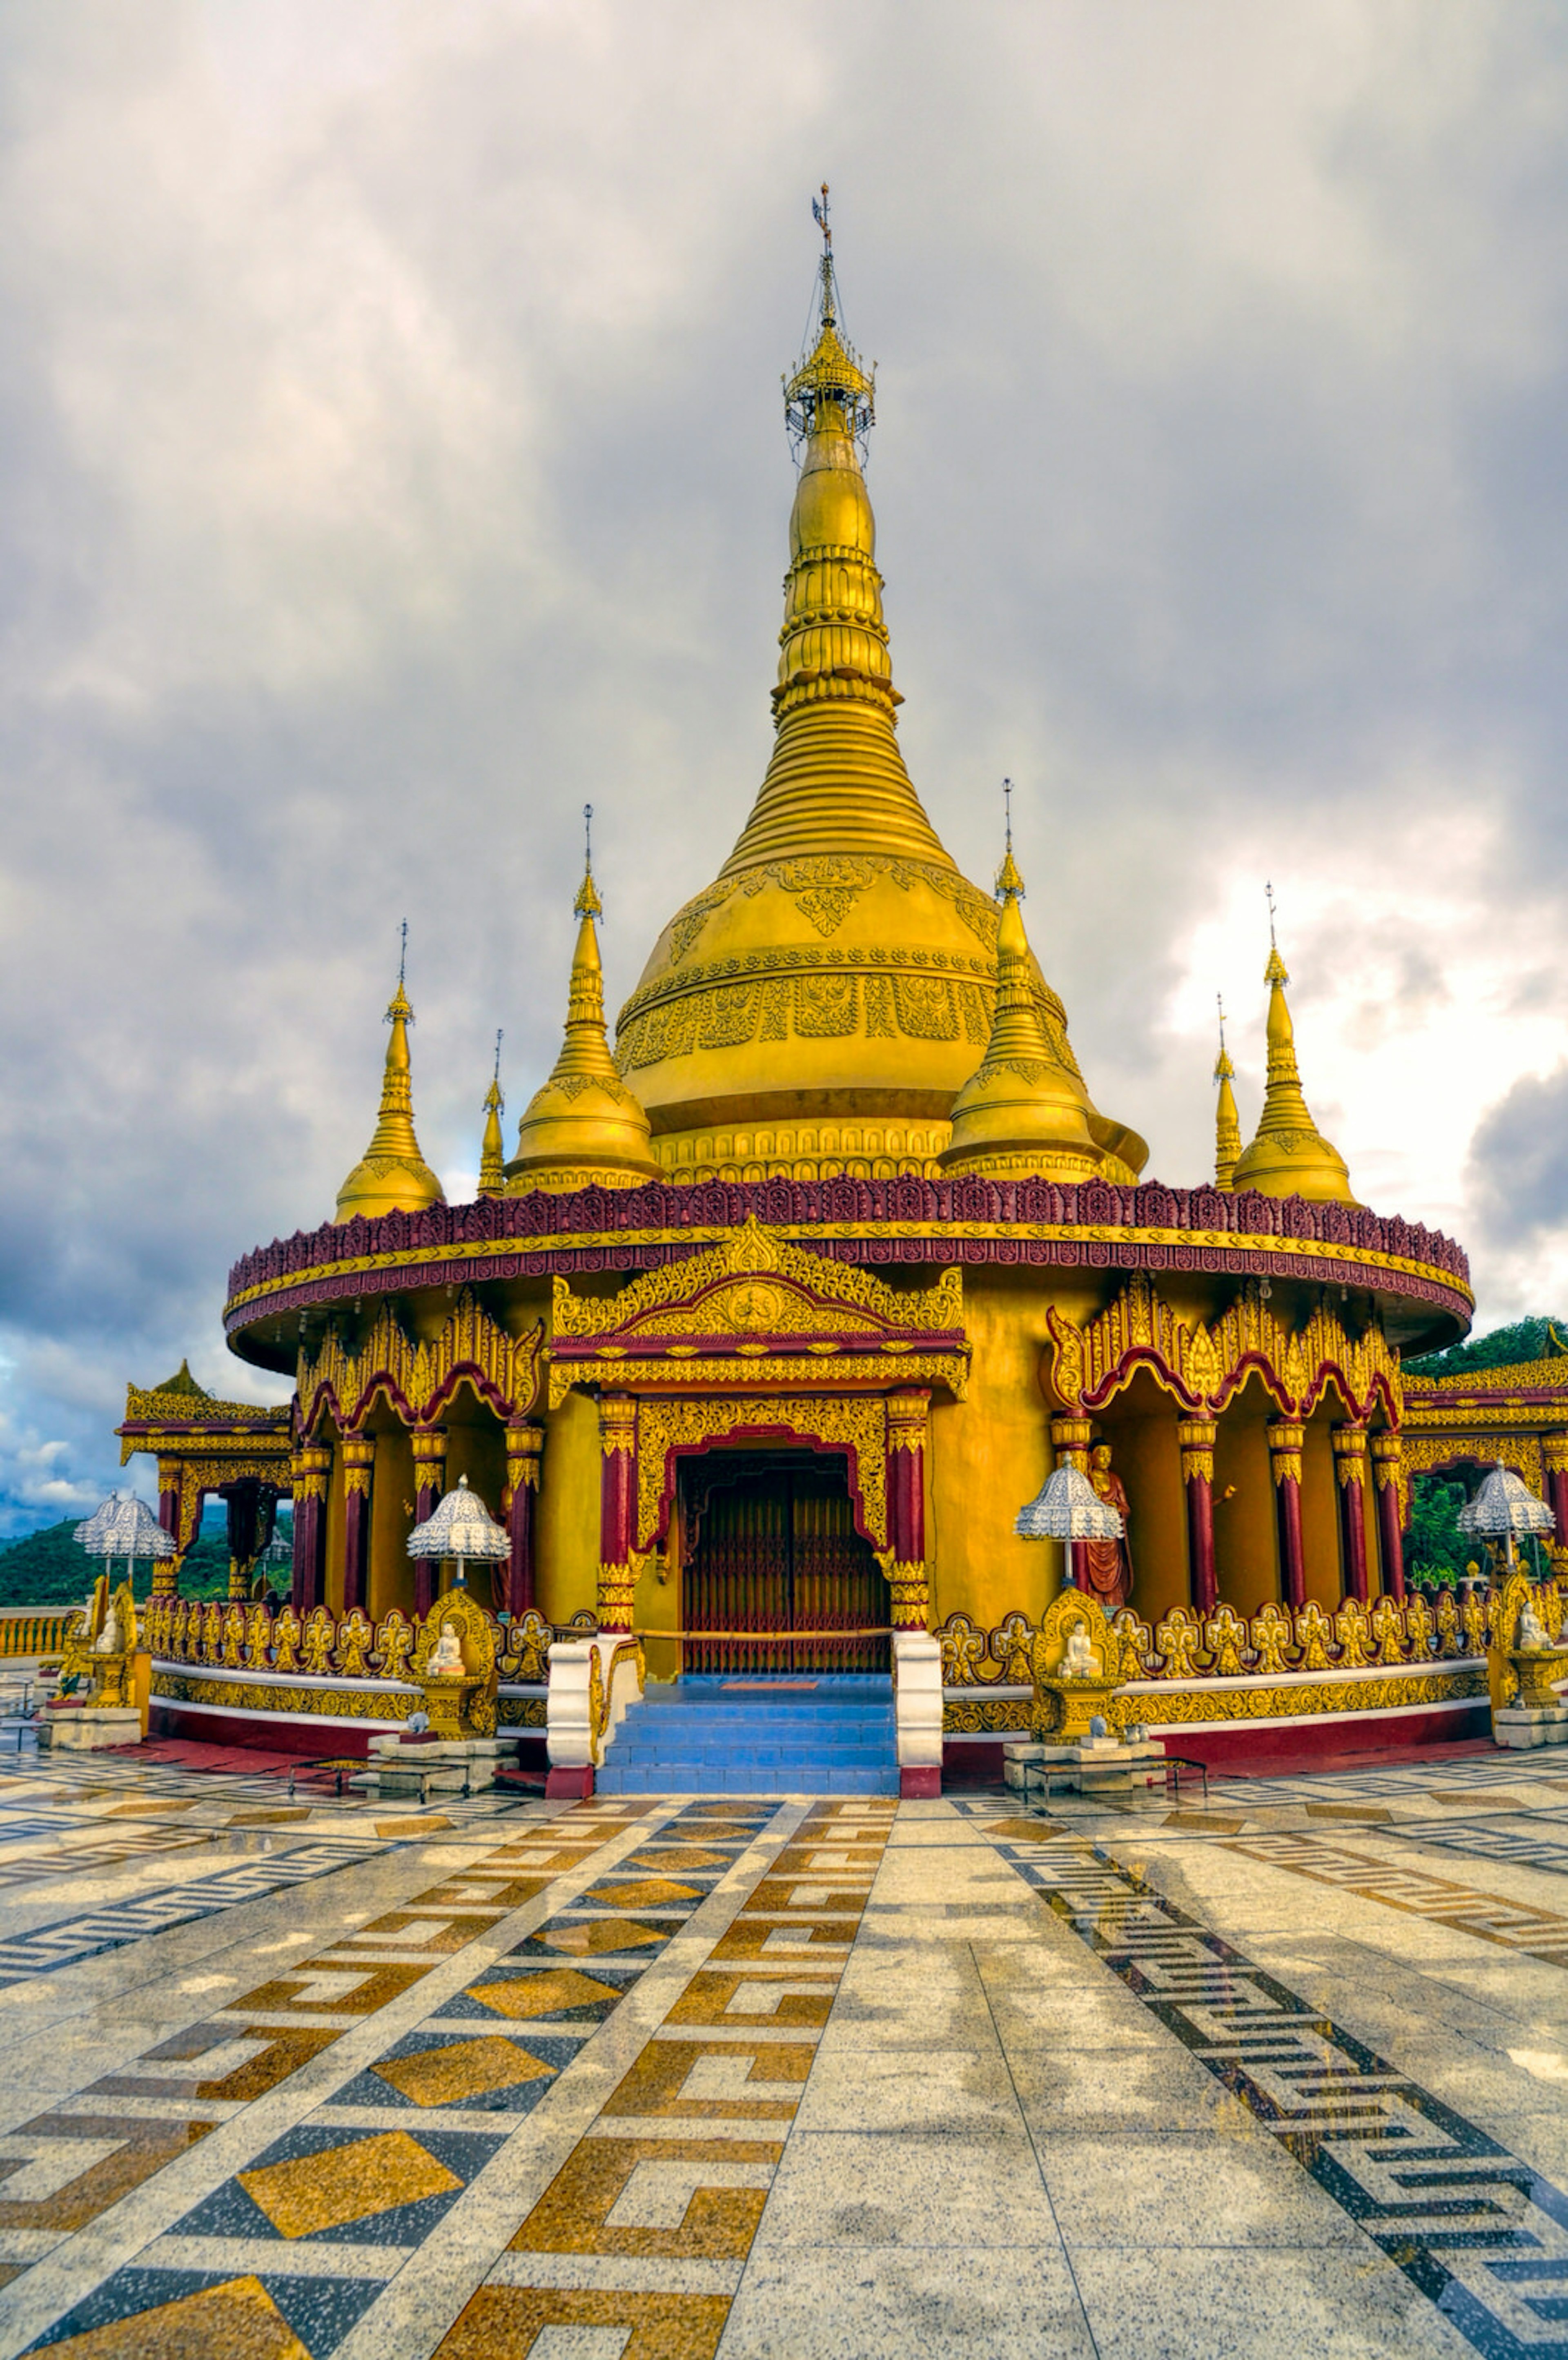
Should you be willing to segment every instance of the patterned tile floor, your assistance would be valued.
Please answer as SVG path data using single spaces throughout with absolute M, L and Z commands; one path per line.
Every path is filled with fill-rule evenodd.
M 0 1762 L 0 2357 L 40 2351 L 70 2360 L 850 2360 L 862 2354 L 1173 2360 L 1254 2355 L 1568 2356 L 1568 1762 L 1464 1759 L 1215 1784 L 1209 1805 L 1053 1803 L 1048 1819 L 997 1794 L 900 1806 L 873 1800 L 625 1798 L 567 1807 L 491 1797 L 399 1811 L 246 1771 L 201 1775 L 181 1761 Z

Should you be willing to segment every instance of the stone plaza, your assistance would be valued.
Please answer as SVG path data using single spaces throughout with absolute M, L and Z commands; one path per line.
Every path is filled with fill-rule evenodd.
M 1055 1797 L 1047 1813 L 996 1788 L 937 1798 L 621 1797 L 573 1804 L 482 1794 L 389 1807 L 313 1766 L 159 1743 L 90 1755 L 20 1753 L 0 1765 L 1 2351 L 95 2360 L 231 2354 L 240 2360 L 817 2360 L 916 2353 L 971 2360 L 1193 2360 L 1202 2355 L 1558 2355 L 1568 2292 L 1568 1762 L 1465 1745 L 1385 1766 L 1213 1780 L 1207 1796 Z

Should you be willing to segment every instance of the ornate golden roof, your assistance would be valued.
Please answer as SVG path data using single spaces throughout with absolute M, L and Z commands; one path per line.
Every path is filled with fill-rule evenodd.
M 940 1156 L 942 1168 L 952 1175 L 976 1171 L 996 1178 L 1025 1173 L 1069 1181 L 1091 1178 L 1114 1160 L 1095 1132 L 1096 1115 L 1062 1034 L 1054 1035 L 1044 1017 L 1021 909 L 1023 884 L 1009 842 L 997 883 L 1003 904 L 998 934 L 998 978 L 991 1033 L 982 1061 L 959 1093 L 952 1109 L 950 1142 Z
M 1354 1205 L 1347 1167 L 1336 1149 L 1319 1131 L 1305 1101 L 1296 1057 L 1292 1023 L 1283 988 L 1290 978 L 1273 940 L 1264 979 L 1271 986 L 1266 1030 L 1267 1056 L 1266 1097 L 1257 1132 L 1234 1166 L 1234 1185 L 1277 1196 L 1297 1196 L 1315 1201 L 1335 1201 Z
M 520 1123 L 516 1155 L 504 1170 L 510 1194 L 537 1188 L 569 1190 L 595 1184 L 625 1187 L 660 1175 L 652 1148 L 648 1119 L 637 1098 L 622 1080 L 608 1045 L 604 1011 L 602 973 L 595 921 L 603 911 L 588 865 L 575 904 L 580 925 L 572 964 L 564 1043 L 549 1079 L 532 1098 Z
M 618 1023 L 618 1061 L 647 1108 L 663 1170 L 672 1175 L 936 1168 L 952 1104 L 990 1036 L 996 973 L 997 906 L 960 874 L 927 816 L 903 759 L 872 511 L 859 447 L 872 421 L 872 379 L 839 333 L 830 255 L 825 256 L 817 339 L 785 387 L 786 413 L 801 444 L 774 705 L 776 744 L 747 825 L 715 881 L 686 904 L 663 931 Z M 1060 1001 L 1029 963 L 1044 1027 L 1081 1092 Z M 1134 1178 L 1143 1143 L 1096 1117 L 1124 1147 L 1114 1178 Z
M 440 1182 L 422 1159 L 413 1125 L 411 1062 L 407 1029 L 413 1019 L 400 968 L 397 988 L 385 1016 L 392 1030 L 388 1047 L 378 1122 L 366 1153 L 345 1180 L 337 1194 L 335 1219 L 343 1222 L 359 1214 L 371 1218 L 393 1210 L 414 1211 L 444 1200 Z

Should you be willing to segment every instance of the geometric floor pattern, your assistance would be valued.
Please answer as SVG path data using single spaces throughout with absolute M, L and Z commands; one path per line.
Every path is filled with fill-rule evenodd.
M 1563 1772 L 1470 1754 L 1453 1763 L 1214 1784 L 1209 1801 L 1051 1802 L 1048 1819 L 998 1793 L 907 1805 L 858 1798 L 605 1798 L 573 1807 L 488 1797 L 411 1811 L 159 1764 L 18 1765 L 0 1786 L 0 2359 L 175 2360 L 770 2360 L 928 2352 L 938 2360 L 1194 2360 L 1195 2355 L 1568 2357 L 1568 1906 L 1553 1863 L 1568 1802 Z

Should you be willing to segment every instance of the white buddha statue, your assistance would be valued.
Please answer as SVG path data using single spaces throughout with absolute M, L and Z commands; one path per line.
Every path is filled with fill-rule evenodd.
M 1063 1673 L 1069 1677 L 1075 1679 L 1090 1679 L 1099 1676 L 1101 1666 L 1091 1647 L 1087 1632 L 1080 1623 L 1069 1632 L 1062 1663 Z
M 102 1628 L 93 1648 L 94 1654 L 104 1655 L 117 1655 L 126 1653 L 125 1636 L 120 1606 L 116 1599 L 110 1598 Z
M 1528 1601 L 1521 1607 L 1517 1629 L 1516 1646 L 1522 1650 L 1543 1650 L 1549 1648 L 1552 1643 L 1532 1602 Z
M 443 1623 L 437 1641 L 427 1660 L 427 1673 L 433 1677 L 461 1677 L 466 1669 L 461 1644 L 455 1626 L 451 1621 Z

